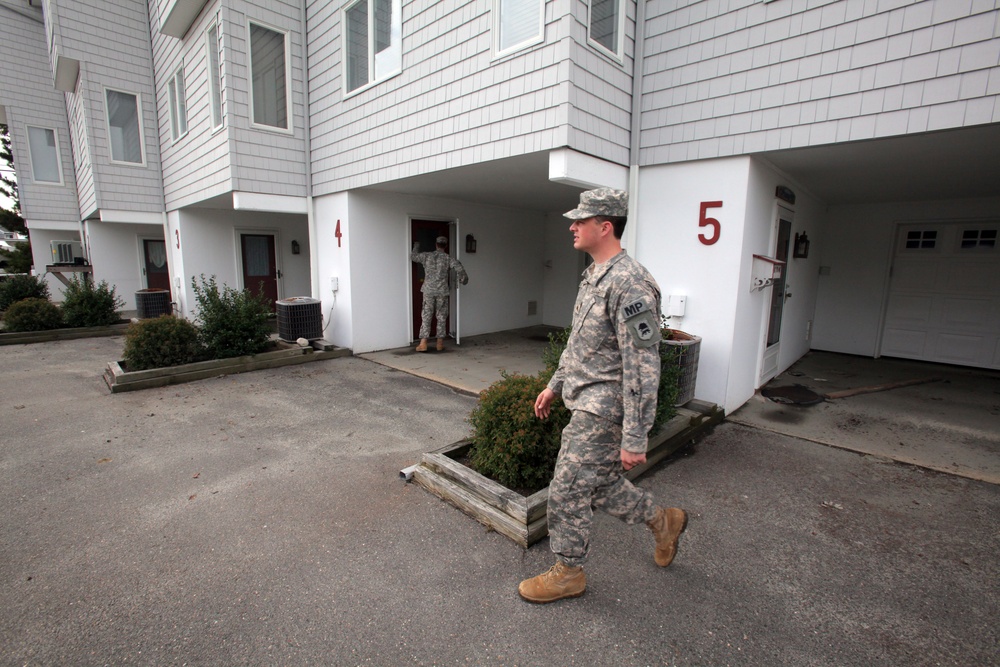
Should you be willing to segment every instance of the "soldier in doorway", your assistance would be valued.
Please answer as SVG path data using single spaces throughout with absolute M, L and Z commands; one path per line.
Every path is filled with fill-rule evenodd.
M 420 252 L 419 242 L 414 243 L 410 256 L 411 261 L 422 264 L 425 272 L 424 282 L 421 288 L 422 296 L 421 324 L 419 333 L 420 337 L 420 344 L 415 348 L 417 352 L 426 352 L 432 319 L 436 315 L 437 323 L 437 350 L 443 350 L 449 309 L 449 291 L 448 278 L 450 270 L 454 270 L 457 278 L 462 285 L 468 284 L 468 275 L 461 263 L 447 253 L 448 238 L 440 235 L 436 240 L 436 247 L 434 252 Z

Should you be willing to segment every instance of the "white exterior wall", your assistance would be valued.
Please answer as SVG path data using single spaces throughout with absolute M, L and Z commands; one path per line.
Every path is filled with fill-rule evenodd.
M 3 84 L 0 88 L 0 105 L 5 107 L 17 177 L 22 216 L 28 221 L 33 237 L 35 225 L 58 221 L 79 223 L 70 136 L 63 95 L 52 87 L 44 24 L 40 22 L 42 15 L 38 14 L 39 22 L 18 13 L 0 9 L 0 62 L 3 68 Z M 62 185 L 51 183 L 35 183 L 29 157 L 27 125 L 54 130 L 58 143 Z
M 661 287 L 665 306 L 670 294 L 687 296 L 685 317 L 670 319 L 671 327 L 702 337 L 696 397 L 722 405 L 727 413 L 742 405 L 755 392 L 764 345 L 771 288 L 752 292 L 753 254 L 774 256 L 773 220 L 776 212 L 775 185 L 795 185 L 765 166 L 746 156 L 675 165 L 648 166 L 640 171 L 638 209 L 636 237 L 636 258 L 651 271 Z M 810 348 L 803 334 L 805 321 L 812 318 L 816 260 L 795 260 L 788 264 L 788 281 L 799 292 L 786 303 L 779 367 L 785 368 Z M 792 229 L 812 231 L 821 222 L 822 208 L 801 191 L 795 204 L 796 220 Z M 708 246 L 700 241 L 699 234 L 711 237 L 711 229 L 699 226 L 700 203 L 721 201 L 723 206 L 707 210 L 707 216 L 718 220 L 721 226 L 718 242 Z
M 545 284 L 544 249 L 540 240 L 548 235 L 547 228 L 554 223 L 541 214 L 457 202 L 377 192 L 356 191 L 316 199 L 320 296 L 326 317 L 331 317 L 325 336 L 334 343 L 360 353 L 408 345 L 413 338 L 410 281 L 410 219 L 458 220 L 453 255 L 458 257 L 470 275 L 469 284 L 460 288 L 457 299 L 459 333 L 461 337 L 543 323 Z M 464 236 L 471 233 L 477 238 L 478 249 L 476 254 L 464 253 Z M 329 285 L 331 276 L 339 277 L 339 290 L 334 296 Z M 528 301 L 538 301 L 538 314 L 528 316 Z M 334 233 L 339 219 L 343 236 L 339 248 Z M 368 267 L 360 271 L 351 267 Z
M 893 237 L 897 223 L 930 221 L 995 220 L 1000 218 L 1000 198 L 979 199 L 912 203 L 883 203 L 872 205 L 835 206 L 830 209 L 829 224 L 823 233 L 818 259 L 826 274 L 819 276 L 813 349 L 877 357 L 877 347 L 889 284 L 889 270 L 893 249 Z
M 185 208 L 168 214 L 168 247 L 173 296 L 183 316 L 193 317 L 196 304 L 191 286 L 192 278 L 216 276 L 217 283 L 237 289 L 243 289 L 239 251 L 239 235 L 240 231 L 251 233 L 266 232 L 275 234 L 276 264 L 283 277 L 278 280 L 278 299 L 310 295 L 309 240 L 306 216 L 274 213 L 263 213 L 213 209 Z M 300 254 L 292 255 L 291 240 L 297 240 L 301 248 Z M 178 237 L 181 248 L 177 248 Z
M 89 220 L 86 225 L 86 231 L 91 263 L 93 267 L 93 278 L 95 282 L 105 281 L 116 289 L 116 293 L 125 303 L 124 310 L 135 310 L 135 292 L 146 287 L 145 279 L 142 273 L 142 238 L 162 238 L 163 230 L 161 225 L 118 223 L 103 223 Z
M 810 2 L 743 0 L 708 2 L 650 0 L 648 14 L 640 164 L 654 164 L 892 136 L 1000 122 L 1000 38 L 996 28 L 1000 10 L 992 0 L 815 0 Z

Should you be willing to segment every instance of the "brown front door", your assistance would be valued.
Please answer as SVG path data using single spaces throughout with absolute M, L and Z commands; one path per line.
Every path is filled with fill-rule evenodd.
M 150 289 L 163 289 L 170 290 L 170 284 L 165 242 L 161 240 L 154 240 L 144 239 L 143 244 L 144 270 L 146 281 L 146 287 Z
M 274 311 L 274 302 L 278 299 L 276 258 L 275 253 L 275 236 L 270 234 L 241 234 L 241 246 L 243 279 L 245 288 L 258 295 L 263 294 Z
M 419 242 L 421 252 L 434 251 L 436 238 L 440 236 L 449 237 L 449 224 L 445 221 L 411 220 L 411 246 Z M 414 340 L 418 339 L 421 320 L 422 296 L 420 290 L 423 283 L 424 273 L 423 265 L 415 262 L 411 262 L 411 271 L 413 326 L 412 336 Z M 436 317 L 431 326 L 431 338 L 445 337 L 448 332 L 436 333 Z

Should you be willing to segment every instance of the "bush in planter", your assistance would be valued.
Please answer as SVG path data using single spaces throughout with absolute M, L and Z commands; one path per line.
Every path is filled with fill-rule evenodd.
M 120 311 L 124 306 L 124 302 L 116 293 L 116 288 L 103 280 L 95 286 L 90 279 L 74 276 L 64 291 L 64 299 L 62 309 L 66 327 L 90 327 L 111 325 L 121 320 Z
M 50 330 L 60 328 L 63 322 L 61 310 L 57 306 L 46 299 L 33 297 L 19 300 L 11 304 L 5 313 L 4 318 L 5 329 L 10 332 L 26 332 Z
M 220 291 L 214 276 L 206 280 L 202 274 L 200 286 L 194 278 L 192 284 L 198 306 L 201 340 L 209 356 L 215 360 L 259 353 L 265 350 L 271 337 L 268 319 L 270 308 L 265 298 L 254 294 L 247 290 L 239 291 L 224 285 Z
M 131 324 L 127 329 L 123 357 L 128 371 L 135 371 L 180 365 L 195 362 L 204 358 L 204 351 L 199 339 L 198 329 L 187 320 L 170 315 L 164 315 L 157 318 L 145 319 Z
M 473 427 L 472 444 L 469 454 L 472 467 L 480 473 L 510 488 L 540 489 L 551 480 L 560 445 L 561 431 L 569 423 L 570 413 L 559 397 L 553 402 L 549 419 L 541 420 L 534 416 L 534 401 L 545 387 L 558 366 L 559 359 L 571 333 L 568 328 L 549 335 L 549 346 L 543 353 L 545 368 L 535 377 L 502 374 L 502 378 L 480 395 L 480 400 L 468 420 Z M 680 368 L 677 363 L 676 347 L 660 343 L 661 374 L 656 415 L 651 433 L 655 433 L 676 414 L 676 401 Z M 661 332 L 666 340 L 670 333 L 665 330 Z
M 534 416 L 534 401 L 548 382 L 541 376 L 529 376 L 502 372 L 502 379 L 484 391 L 468 419 L 473 428 L 473 443 L 469 453 L 473 469 L 510 488 L 538 489 L 550 481 L 559 449 L 561 431 L 569 420 L 569 412 L 560 401 L 554 401 L 549 419 L 541 420 Z
M 50 295 L 48 286 L 42 277 L 29 275 L 13 275 L 0 282 L 0 311 L 6 311 L 13 303 L 28 298 L 49 299 Z

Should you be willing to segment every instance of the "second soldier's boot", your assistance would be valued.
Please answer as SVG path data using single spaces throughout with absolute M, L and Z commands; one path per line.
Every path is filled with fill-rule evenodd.
M 444 350 L 444 339 L 442 338 L 437 338 L 436 351 L 440 351 Z
M 584 593 L 586 588 L 586 578 L 582 566 L 570 566 L 558 560 L 549 570 L 535 577 L 522 581 L 518 589 L 519 594 L 524 600 L 534 603 L 547 603 L 566 598 L 578 597 Z
M 428 348 L 427 345 L 427 338 L 422 338 L 419 343 L 415 350 L 417 352 L 426 352 Z
M 659 507 L 656 512 L 655 518 L 647 523 L 653 533 L 656 544 L 654 559 L 657 565 L 664 567 L 669 566 L 676 554 L 680 536 L 686 528 L 687 522 L 687 514 L 684 510 L 677 508 L 665 508 Z

